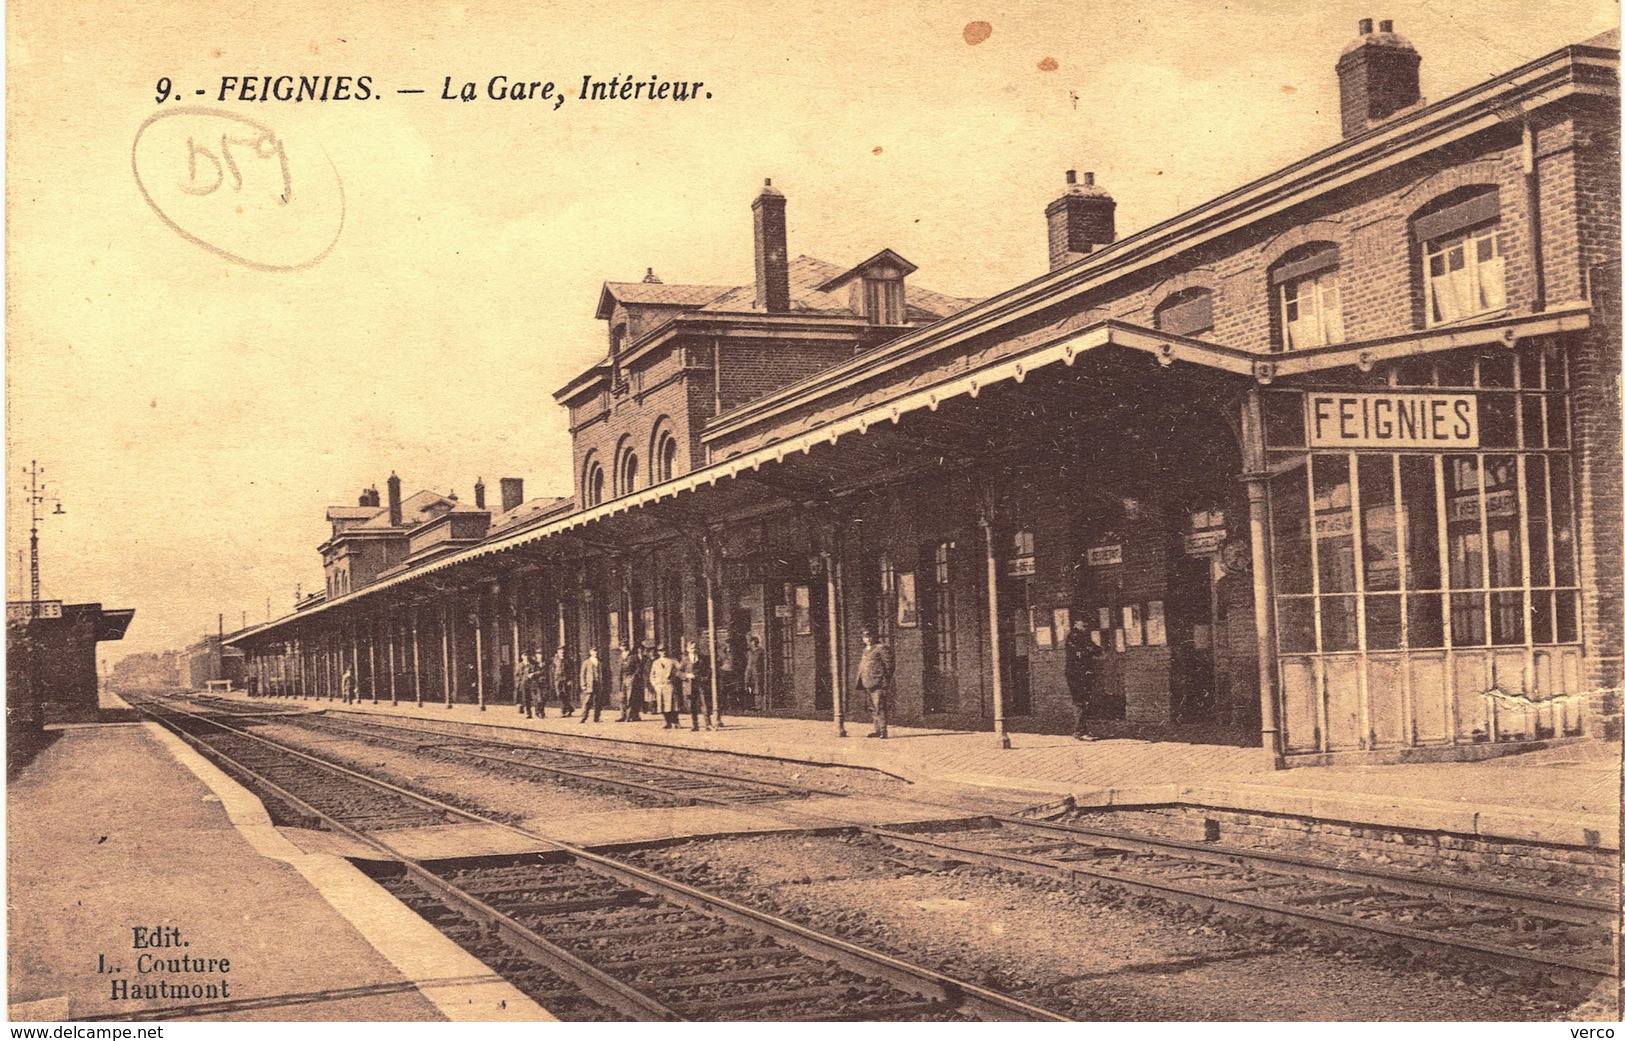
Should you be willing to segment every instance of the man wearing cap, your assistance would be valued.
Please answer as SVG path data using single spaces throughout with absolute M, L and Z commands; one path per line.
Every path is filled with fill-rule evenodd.
M 532 718 L 538 713 L 545 718 L 545 702 L 537 698 L 537 685 L 538 669 L 529 652 L 523 652 L 516 673 L 516 703 L 517 711 L 528 718 Z
M 676 729 L 679 725 L 681 704 L 678 686 L 678 662 L 668 655 L 666 646 L 663 642 L 658 646 L 655 657 L 648 667 L 648 684 L 657 710 L 663 715 L 665 723 L 663 729 Z
M 873 732 L 867 737 L 887 739 L 887 712 L 893 679 L 894 663 L 890 648 L 882 641 L 878 640 L 875 628 L 866 625 L 862 631 L 863 649 L 858 668 L 856 688 L 868 692 L 872 711 Z
M 579 675 L 579 688 L 582 695 L 582 709 L 579 722 L 586 723 L 590 714 L 595 723 L 601 721 L 602 700 L 600 691 L 601 671 L 597 648 L 590 648 L 586 659 L 582 662 Z
M 692 731 L 700 730 L 701 707 L 704 706 L 705 724 L 707 730 L 713 730 L 712 719 L 714 707 L 717 727 L 722 725 L 720 706 L 713 706 L 712 677 L 709 658 L 701 651 L 698 643 L 690 641 L 681 668 L 681 675 L 687 688 L 687 695 L 691 713 Z
M 550 686 L 559 699 L 562 714 L 567 717 L 573 715 L 575 707 L 571 686 L 571 673 L 565 647 L 561 644 L 551 659 Z M 535 660 L 539 663 L 542 659 L 542 650 L 538 647 L 535 653 Z
M 641 712 L 648 699 L 649 670 L 653 653 L 653 642 L 647 642 L 628 657 L 624 679 L 624 698 L 622 714 L 618 721 L 641 722 Z

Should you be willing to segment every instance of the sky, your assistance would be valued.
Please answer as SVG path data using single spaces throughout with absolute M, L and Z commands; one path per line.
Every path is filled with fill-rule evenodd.
M 1064 170 L 1092 171 L 1117 200 L 1118 235 L 1133 233 L 1337 140 L 1336 58 L 1363 16 L 1388 20 L 1420 50 L 1423 94 L 1436 100 L 1618 23 L 1614 3 L 1458 0 L 1310 3 L 917 2 L 469 3 L 11 2 L 7 20 L 7 597 L 28 596 L 26 466 L 37 459 L 65 512 L 41 524 L 42 596 L 137 610 L 125 641 L 102 646 L 102 658 L 184 647 L 225 619 L 227 629 L 290 611 L 297 588 L 320 590 L 324 511 L 399 473 L 406 488 L 471 493 L 476 478 L 523 477 L 527 497 L 570 493 L 569 431 L 552 393 L 605 352 L 606 330 L 592 316 L 603 281 L 637 281 L 651 266 L 664 281 L 738 285 L 753 279 L 750 203 L 766 176 L 788 196 L 789 249 L 848 266 L 889 246 L 918 266 L 912 282 L 957 296 L 987 297 L 1045 272 L 1044 205 L 1062 191 Z M 222 77 L 370 76 L 369 99 L 305 102 L 218 100 Z M 683 102 L 578 100 L 582 77 L 627 77 L 702 82 L 709 96 Z M 566 102 L 440 98 L 497 76 L 558 84 Z

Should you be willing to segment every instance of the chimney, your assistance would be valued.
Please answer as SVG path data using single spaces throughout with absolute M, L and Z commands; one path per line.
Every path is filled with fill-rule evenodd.
M 380 498 L 378 490 L 373 486 L 362 491 L 358 500 L 358 505 L 362 507 L 373 507 L 375 508 L 380 506 Z
M 1336 67 L 1340 82 L 1342 134 L 1346 138 L 1353 137 L 1421 101 L 1419 78 L 1420 55 L 1407 39 L 1394 33 L 1392 20 L 1382 20 L 1374 33 L 1372 20 L 1368 18 L 1359 21 L 1359 36 L 1343 50 Z
M 401 527 L 403 522 L 401 499 L 401 482 L 398 476 L 392 471 L 387 483 L 390 517 L 389 523 L 393 527 Z
M 785 208 L 786 200 L 783 194 L 771 186 L 771 179 L 766 179 L 762 190 L 753 202 L 756 279 L 756 307 L 771 313 L 785 313 L 790 309 Z
M 474 488 L 474 500 L 475 508 L 481 510 L 486 509 L 485 492 L 485 486 L 483 482 L 483 478 L 477 478 Z
M 523 482 L 521 478 L 506 477 L 500 479 L 500 488 L 502 512 L 507 513 L 517 508 L 523 501 Z
M 1054 271 L 1075 262 L 1090 253 L 1095 247 L 1109 244 L 1115 240 L 1115 201 L 1106 190 L 1095 185 L 1093 172 L 1085 172 L 1082 185 L 1078 184 L 1076 171 L 1069 169 L 1066 173 L 1066 191 L 1047 206 L 1045 212 L 1048 223 L 1050 270 Z

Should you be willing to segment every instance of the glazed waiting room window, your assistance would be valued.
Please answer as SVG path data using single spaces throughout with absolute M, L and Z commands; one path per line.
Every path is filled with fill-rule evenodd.
M 1277 312 L 1279 316 L 1279 344 L 1282 350 L 1303 350 L 1344 341 L 1343 313 L 1340 287 L 1338 247 L 1330 243 L 1316 243 L 1292 251 L 1271 269 L 1271 281 L 1277 295 Z
M 1292 654 L 1564 644 L 1579 641 L 1574 496 L 1568 437 L 1566 358 L 1538 346 L 1487 353 L 1457 352 L 1409 361 L 1387 373 L 1392 400 L 1418 396 L 1475 401 L 1477 444 L 1445 450 L 1333 450 L 1317 447 L 1302 393 L 1273 391 L 1266 394 L 1266 436 L 1272 464 L 1271 501 L 1277 629 L 1281 654 Z M 1344 397 L 1351 401 L 1382 399 L 1367 386 Z
M 1170 295 L 1154 310 L 1153 323 L 1156 329 L 1178 335 L 1195 336 L 1211 331 L 1214 325 L 1212 291 L 1204 287 L 1193 287 Z
M 1500 224 L 1498 190 L 1492 189 L 1452 201 L 1414 220 L 1413 229 L 1422 254 L 1427 325 L 1434 326 L 1506 308 L 1505 233 Z

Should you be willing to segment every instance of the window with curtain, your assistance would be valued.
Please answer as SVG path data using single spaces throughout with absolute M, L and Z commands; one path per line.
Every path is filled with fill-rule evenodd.
M 1421 248 L 1427 325 L 1440 325 L 1503 309 L 1506 305 L 1505 233 L 1501 226 L 1498 188 L 1479 188 L 1449 194 L 1413 220 L 1413 235 Z

